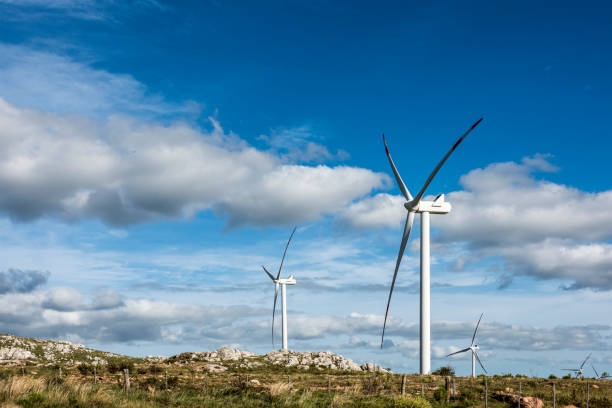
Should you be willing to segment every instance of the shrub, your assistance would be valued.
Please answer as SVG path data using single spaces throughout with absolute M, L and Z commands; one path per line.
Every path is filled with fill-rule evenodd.
M 113 374 L 127 369 L 133 372 L 134 368 L 134 362 L 129 360 L 118 358 L 114 358 L 107 361 L 107 369 L 109 373 Z
M 447 366 L 443 366 L 432 372 L 433 375 L 448 376 L 454 376 L 455 372 L 454 368 L 449 365 Z
M 431 404 L 425 399 L 421 397 L 398 397 L 394 399 L 393 408 L 432 408 Z
M 77 366 L 77 367 L 80 373 L 85 376 L 85 375 L 89 375 L 93 374 L 93 365 L 89 364 L 81 364 Z
M 548 379 L 557 379 L 557 378 L 554 374 L 550 374 L 548 377 Z
M 446 401 L 447 394 L 447 390 L 445 386 L 441 386 L 437 388 L 434 393 L 434 399 L 437 401 Z

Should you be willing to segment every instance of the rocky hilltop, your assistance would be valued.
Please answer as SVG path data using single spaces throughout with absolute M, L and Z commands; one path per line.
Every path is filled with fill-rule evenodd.
M 321 370 L 368 371 L 387 371 L 378 365 L 370 363 L 359 365 L 350 359 L 329 351 L 311 352 L 297 352 L 289 350 L 272 351 L 264 355 L 259 355 L 246 351 L 227 347 L 223 347 L 215 351 L 205 352 L 182 353 L 167 359 L 168 362 L 208 362 L 217 364 L 209 364 L 207 369 L 213 371 L 224 371 L 229 367 L 238 366 L 242 368 L 253 368 L 268 365 L 286 367 L 293 367 L 304 370 L 316 369 Z M 160 357 L 146 357 L 151 361 L 156 358 L 158 362 Z
M 303 370 L 379 371 L 388 371 L 375 364 L 367 363 L 359 365 L 350 359 L 329 351 L 311 352 L 297 352 L 289 350 L 272 351 L 264 355 L 260 355 L 247 351 L 225 347 L 220 348 L 214 351 L 196 352 L 188 352 L 169 357 L 157 356 L 150 356 L 140 359 L 87 348 L 82 345 L 64 341 L 43 340 L 6 335 L 0 335 L 0 364 L 20 363 L 49 365 L 56 364 L 74 365 L 79 364 L 107 364 L 110 359 L 125 358 L 141 361 L 145 363 L 180 364 L 209 363 L 198 365 L 198 369 L 219 372 L 232 368 L 281 367 L 291 367 Z
M 70 365 L 79 363 L 100 364 L 106 364 L 109 358 L 120 357 L 125 357 L 120 355 L 87 348 L 82 345 L 64 341 L 43 340 L 6 335 L 0 334 L 0 363 L 9 363 L 54 364 L 60 363 Z

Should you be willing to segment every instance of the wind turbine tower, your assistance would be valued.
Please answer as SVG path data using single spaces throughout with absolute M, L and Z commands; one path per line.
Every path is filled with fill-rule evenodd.
M 288 347 L 287 335 L 286 292 L 286 285 L 295 285 L 296 281 L 292 275 L 287 278 L 282 278 L 280 277 L 283 264 L 288 247 L 296 230 L 296 227 L 294 227 L 285 248 L 279 269 L 276 278 L 262 265 L 264 271 L 268 275 L 275 285 L 275 291 L 273 307 L 272 324 L 272 345 L 274 349 L 274 328 L 276 304 L 279 289 L 279 285 L 281 288 L 281 298 L 282 320 L 282 349 L 287 351 Z
M 392 294 L 401 261 L 411 230 L 416 212 L 421 215 L 420 275 L 420 374 L 431 374 L 430 327 L 430 214 L 448 214 L 451 209 L 450 203 L 445 202 L 443 193 L 439 195 L 432 201 L 424 201 L 422 198 L 427 188 L 441 167 L 452 153 L 463 140 L 482 120 L 482 117 L 469 128 L 456 142 L 434 169 L 417 195 L 413 198 L 403 181 L 391 157 L 383 133 L 383 141 L 386 153 L 397 184 L 406 201 L 403 205 L 408 212 L 389 294 L 382 333 L 381 348 L 383 347 L 386 324 Z

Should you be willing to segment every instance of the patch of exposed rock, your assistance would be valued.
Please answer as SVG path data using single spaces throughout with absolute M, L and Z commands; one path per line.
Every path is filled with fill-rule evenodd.
M 391 371 L 383 368 L 379 365 L 371 363 L 365 363 L 360 366 L 362 371 L 375 372 L 382 372 L 386 373 Z
M 151 356 L 146 356 L 142 359 L 146 362 L 151 363 L 161 363 L 165 362 L 168 358 L 169 357 L 161 356 L 155 356 L 149 355 Z
M 7 363 L 26 362 L 42 364 L 54 364 L 58 363 L 73 364 L 85 363 L 92 364 L 105 364 L 107 358 L 119 355 L 89 349 L 80 344 L 76 344 L 66 341 L 41 340 L 25 338 L 9 335 L 0 335 L 0 363 Z
M 258 356 L 254 353 L 228 347 L 222 347 L 214 351 L 200 352 L 190 352 L 182 353 L 172 357 L 179 360 L 205 361 L 208 362 L 238 361 L 243 360 Z
M 517 405 L 520 399 L 520 406 L 527 408 L 543 408 L 543 401 L 538 398 L 534 397 L 520 397 L 518 395 L 500 391 L 498 391 L 493 394 L 493 398 L 502 401 L 509 403 L 513 405 Z
M 313 352 L 296 352 L 288 350 L 282 350 L 278 351 L 273 351 L 268 353 L 264 356 L 264 360 L 268 361 L 274 365 L 282 365 L 286 367 L 294 367 L 307 370 L 313 367 L 319 369 L 344 370 L 353 371 L 362 371 L 362 368 L 352 360 L 329 351 Z

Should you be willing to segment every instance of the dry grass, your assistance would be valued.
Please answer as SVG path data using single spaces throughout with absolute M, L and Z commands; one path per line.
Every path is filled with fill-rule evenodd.
M 17 376 L 13 376 L 0 382 L 0 401 L 5 402 L 21 398 L 23 396 L 32 392 L 42 392 L 46 387 L 45 379 Z
M 269 387 L 270 395 L 275 396 L 277 396 L 289 392 L 290 388 L 288 383 L 286 382 L 278 382 L 271 384 Z

